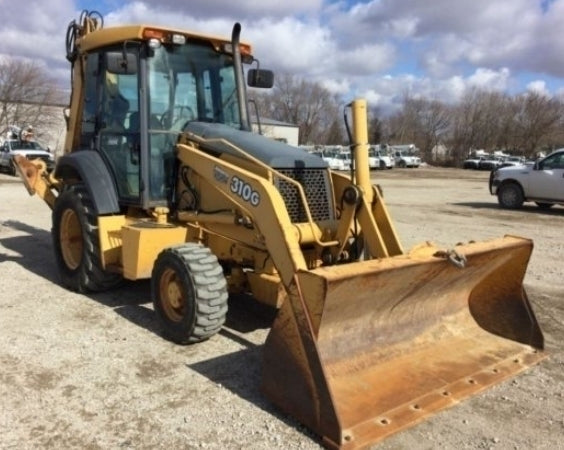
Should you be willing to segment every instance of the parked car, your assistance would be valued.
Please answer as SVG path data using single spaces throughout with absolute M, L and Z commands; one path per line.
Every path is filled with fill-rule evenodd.
M 494 170 L 502 166 L 503 158 L 501 157 L 493 156 L 489 156 L 482 159 L 478 162 L 478 167 L 476 167 L 480 170 Z
M 526 159 L 524 157 L 510 156 L 505 158 L 504 159 L 500 167 L 515 166 L 517 166 L 522 165 L 526 163 Z
M 34 159 L 38 158 L 42 160 L 46 163 L 47 169 L 49 171 L 53 170 L 55 162 L 52 154 L 48 150 L 44 148 L 36 141 L 29 141 L 17 139 L 7 139 L 0 148 L 0 171 L 5 171 L 12 175 L 15 175 L 15 168 L 13 160 L 13 157 L 17 155 L 22 155 L 29 159 Z
M 410 167 L 417 168 L 421 164 L 421 160 L 419 157 L 408 154 L 398 150 L 394 152 L 394 157 L 395 165 L 401 168 Z
M 369 163 L 370 169 L 392 169 L 394 165 L 394 160 L 383 151 L 375 147 L 369 147 Z
M 556 204 L 564 205 L 564 147 L 539 160 L 533 164 L 529 164 L 499 168 L 491 173 L 489 184 L 490 193 L 497 196 L 499 204 L 502 208 L 513 209 L 518 209 L 526 202 L 534 202 L 541 208 L 549 208 Z
M 472 156 L 463 161 L 463 169 L 473 169 L 477 170 L 479 167 L 480 162 L 486 158 L 485 156 Z

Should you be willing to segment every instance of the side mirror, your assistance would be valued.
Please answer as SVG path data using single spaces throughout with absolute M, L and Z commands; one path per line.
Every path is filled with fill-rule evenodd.
M 273 72 L 269 70 L 257 69 L 249 69 L 247 76 L 247 82 L 248 86 L 252 87 L 261 88 L 272 88 L 274 81 L 274 76 Z
M 136 55 L 132 53 L 114 52 L 107 52 L 106 55 L 106 65 L 107 69 L 110 73 L 117 74 L 133 74 L 137 73 L 137 60 Z

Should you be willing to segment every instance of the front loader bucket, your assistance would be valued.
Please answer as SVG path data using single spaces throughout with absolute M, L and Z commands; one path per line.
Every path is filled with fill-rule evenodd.
M 465 268 L 459 268 L 429 243 L 405 255 L 321 268 L 297 274 L 265 344 L 262 390 L 275 404 L 322 436 L 325 446 L 340 448 L 359 448 L 378 441 L 474 394 L 528 367 L 543 358 L 543 337 L 522 286 L 524 275 L 532 249 L 532 242 L 521 238 L 507 237 L 500 239 L 457 247 L 457 252 L 467 257 Z

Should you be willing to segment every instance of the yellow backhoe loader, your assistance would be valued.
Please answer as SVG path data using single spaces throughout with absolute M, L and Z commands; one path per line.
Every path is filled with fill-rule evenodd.
M 30 194 L 37 193 L 52 209 L 52 239 L 63 285 L 80 293 L 110 289 L 122 280 L 151 279 L 153 305 L 166 337 L 181 344 L 203 341 L 219 331 L 225 320 L 229 293 L 246 292 L 279 310 L 264 346 L 263 392 L 276 405 L 316 432 L 328 448 L 358 448 L 367 446 L 524 369 L 543 358 L 543 337 L 523 288 L 523 280 L 532 248 L 532 241 L 513 236 L 441 249 L 426 243 L 404 252 L 381 194 L 369 181 L 366 101 L 351 102 L 353 171 L 349 174 L 332 172 L 321 158 L 252 132 L 246 86 L 271 88 L 274 74 L 259 67 L 249 45 L 239 40 L 240 26 L 236 23 L 229 39 L 146 25 L 104 28 L 101 15 L 85 12 L 67 31 L 67 57 L 72 65 L 72 87 L 64 152 L 50 174 L 41 161 L 17 160 L 18 170 Z

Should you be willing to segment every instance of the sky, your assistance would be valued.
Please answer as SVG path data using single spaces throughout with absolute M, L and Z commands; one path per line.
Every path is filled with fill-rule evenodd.
M 46 68 L 59 85 L 69 88 L 70 66 L 65 58 L 64 41 L 68 23 L 78 18 L 82 9 L 99 11 L 104 17 L 104 26 L 137 23 L 164 25 L 230 37 L 234 22 L 242 24 L 241 39 L 251 43 L 262 68 L 269 68 L 280 74 L 289 73 L 321 84 L 347 102 L 355 98 L 366 98 L 370 107 L 393 112 L 407 95 L 439 100 L 450 103 L 458 101 L 469 88 L 477 87 L 515 95 L 532 90 L 551 96 L 564 97 L 564 0 L 203 0 L 162 0 L 156 1 L 98 0 L 0 0 L 3 19 L 0 25 L 0 58 L 7 56 L 34 60 Z

